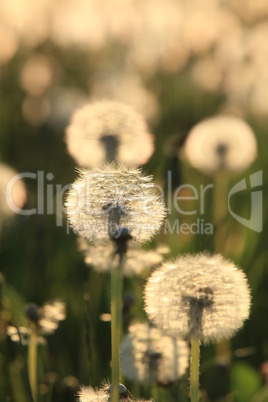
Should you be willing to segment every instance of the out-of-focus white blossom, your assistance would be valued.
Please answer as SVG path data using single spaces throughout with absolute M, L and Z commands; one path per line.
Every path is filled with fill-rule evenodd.
M 160 329 L 152 327 L 145 323 L 138 323 L 130 326 L 128 334 L 122 339 L 121 348 L 121 358 L 122 372 L 125 377 L 132 381 L 147 384 L 156 382 L 165 386 L 171 384 L 180 378 L 185 372 L 188 366 L 189 351 L 186 342 L 164 334 Z
M 220 115 L 215 117 L 209 118 L 201 122 L 192 128 L 186 140 L 185 147 L 185 154 L 192 166 L 206 174 L 213 174 L 220 170 L 225 170 L 229 172 L 240 172 L 248 168 L 257 156 L 257 145 L 255 136 L 249 125 L 244 121 L 234 117 Z
M 35 324 L 39 343 L 44 343 L 45 341 L 42 336 L 52 335 L 58 327 L 60 322 L 66 319 L 66 314 L 65 303 L 60 301 L 55 301 L 53 302 L 44 304 L 42 307 L 39 307 L 33 303 L 28 304 L 26 307 L 26 314 L 30 321 Z M 31 332 L 31 328 L 22 326 L 19 326 L 19 330 L 21 334 L 23 344 L 27 344 Z M 12 340 L 18 342 L 19 340 L 19 335 L 16 327 L 12 326 L 9 326 L 7 332 L 11 339 Z
M 153 137 L 148 131 L 143 117 L 137 113 L 130 107 L 122 103 L 113 101 L 102 101 L 89 104 L 76 111 L 73 115 L 70 124 L 66 130 L 66 141 L 68 150 L 71 156 L 74 157 L 80 166 L 89 167 L 98 167 L 107 162 L 115 161 L 123 164 L 127 166 L 134 166 L 141 165 L 147 162 L 154 150 Z
M 155 249 L 146 250 L 132 243 L 131 243 L 128 248 L 123 270 L 123 275 L 127 276 L 136 275 L 141 275 L 145 272 L 161 263 L 163 261 L 164 255 L 168 253 L 170 249 L 159 246 Z M 102 243 L 93 245 L 81 237 L 79 240 L 79 248 L 84 254 L 84 260 L 87 265 L 95 267 L 93 268 L 100 272 L 105 272 L 118 268 L 118 262 L 116 256 L 114 256 L 114 248 L 112 244 L 102 244 Z
M 3 218 L 11 216 L 24 206 L 27 198 L 26 188 L 23 181 L 19 177 L 17 172 L 7 165 L 3 163 L 0 163 L 0 222 Z

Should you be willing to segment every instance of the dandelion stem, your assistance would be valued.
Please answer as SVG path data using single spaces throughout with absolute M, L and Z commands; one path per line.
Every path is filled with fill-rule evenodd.
M 28 349 L 28 359 L 29 375 L 29 379 L 33 398 L 34 402 L 38 401 L 37 400 L 37 330 L 36 325 L 35 323 L 31 323 L 31 329 L 29 342 Z
M 214 252 L 220 253 L 224 252 L 225 245 L 227 233 L 226 230 L 226 223 L 228 216 L 228 194 L 229 184 L 228 175 L 224 172 L 219 172 L 215 175 L 214 180 L 214 192 L 213 207 L 214 209 L 213 214 L 213 218 L 215 227 L 214 240 Z
M 192 335 L 191 342 L 191 365 L 190 384 L 191 398 L 191 402 L 198 402 L 199 400 L 198 393 L 199 395 L 199 356 L 200 352 L 199 339 L 193 336 Z
M 124 255 L 119 255 L 119 264 L 117 268 L 111 271 L 111 328 L 112 350 L 112 402 L 118 402 L 119 396 L 120 368 L 120 339 L 122 323 L 122 314 L 121 310 L 122 296 L 122 272 L 125 258 Z
M 228 200 L 229 181 L 227 173 L 223 171 L 224 172 L 218 172 L 214 179 L 214 223 L 216 229 L 214 235 L 214 251 L 218 253 L 224 253 L 225 249 L 225 245 L 227 236 L 227 228 L 226 223 L 228 215 L 228 205 L 227 198 Z M 231 359 L 231 354 L 230 341 L 227 339 L 219 342 L 216 346 L 216 354 L 218 359 L 225 359 L 226 363 L 230 363 Z

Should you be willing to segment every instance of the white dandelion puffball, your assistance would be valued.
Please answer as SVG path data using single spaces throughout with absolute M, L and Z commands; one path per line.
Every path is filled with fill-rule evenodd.
M 78 394 L 78 402 L 111 402 L 111 389 L 112 385 L 107 384 L 102 387 L 98 389 L 94 389 L 91 387 L 82 387 L 79 393 Z M 151 400 L 146 401 L 142 399 L 137 399 L 132 397 L 127 389 L 123 384 L 119 384 L 119 398 L 118 402 L 153 402 L 152 398 Z
M 141 383 L 157 383 L 165 386 L 173 383 L 181 377 L 185 373 L 188 366 L 189 351 L 186 342 L 164 334 L 160 329 L 151 327 L 146 323 L 138 323 L 130 326 L 128 334 L 122 339 L 121 348 L 121 362 L 123 375 L 130 380 Z
M 137 275 L 141 275 L 162 262 L 164 258 L 164 254 L 168 253 L 170 249 L 163 249 L 163 247 L 147 250 L 143 249 L 132 242 L 129 246 L 127 251 L 125 263 L 123 269 L 123 275 L 128 276 Z M 84 253 L 84 260 L 86 265 L 93 266 L 96 271 L 103 272 L 107 272 L 118 267 L 118 262 L 116 258 L 110 259 L 114 254 L 114 248 L 112 244 L 102 244 L 104 243 L 94 244 L 89 243 L 83 238 L 79 238 L 79 249 Z
M 169 334 L 179 336 L 188 340 L 193 336 L 205 342 L 214 341 L 231 337 L 242 325 L 249 315 L 250 305 L 250 291 L 245 274 L 231 262 L 218 255 L 209 256 L 202 254 L 183 256 L 172 262 L 165 263 L 151 275 L 146 285 L 145 292 L 145 310 L 150 319 L 159 327 Z
M 237 118 L 223 115 L 220 115 L 215 117 L 209 118 L 201 122 L 192 128 L 186 140 L 185 147 L 185 154 L 192 166 L 206 174 L 212 174 L 220 170 L 225 170 L 231 172 L 240 172 L 248 168 L 255 159 L 257 155 L 257 147 L 255 135 L 247 123 Z
M 144 119 L 129 106 L 119 102 L 111 101 L 100 101 L 85 106 L 75 112 L 72 117 L 70 125 L 66 128 L 66 140 L 68 151 L 81 167 L 98 167 L 107 162 L 115 161 L 123 164 L 127 166 L 135 166 L 145 164 L 154 151 L 153 139 L 153 135 L 148 132 Z
M 136 169 L 130 170 L 123 166 L 118 166 L 114 164 L 106 165 L 101 169 L 96 168 L 91 170 L 80 170 L 80 176 L 73 184 L 68 193 L 65 205 L 70 224 L 75 232 L 90 241 L 107 240 L 111 237 L 111 233 L 115 233 L 124 228 L 128 229 L 137 242 L 141 243 L 150 239 L 155 233 L 159 231 L 166 213 L 165 207 L 163 202 L 156 190 L 151 176 L 143 176 L 140 170 Z

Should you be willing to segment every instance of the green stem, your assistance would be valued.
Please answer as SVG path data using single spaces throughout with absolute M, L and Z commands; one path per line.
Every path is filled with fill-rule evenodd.
M 226 224 L 228 216 L 228 195 L 229 183 L 228 176 L 225 171 L 216 173 L 214 180 L 214 195 L 213 206 L 214 210 L 213 212 L 214 216 L 213 217 L 215 229 L 214 238 L 214 252 L 219 253 L 223 253 L 224 251 L 227 233 L 227 229 Z
M 37 334 L 36 325 L 35 323 L 31 323 L 31 329 L 29 342 L 28 349 L 28 359 L 29 375 L 29 379 L 33 398 L 34 402 L 38 401 L 37 400 Z
M 118 402 L 119 398 L 120 369 L 120 339 L 122 324 L 122 311 L 121 307 L 122 301 L 122 273 L 124 261 L 124 256 L 119 256 L 119 264 L 117 268 L 111 271 L 111 329 L 112 351 L 112 402 Z
M 199 400 L 198 393 L 199 395 L 199 358 L 200 352 L 199 339 L 193 336 L 191 339 L 191 365 L 190 384 L 191 398 L 191 402 L 198 402 Z

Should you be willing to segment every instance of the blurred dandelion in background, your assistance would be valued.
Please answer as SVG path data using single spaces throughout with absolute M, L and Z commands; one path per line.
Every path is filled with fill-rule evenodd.
M 124 103 L 132 107 L 148 119 L 152 119 L 156 117 L 159 112 L 159 107 L 156 96 L 153 91 L 146 88 L 144 81 L 141 75 L 118 67 L 117 68 L 104 70 L 98 70 L 96 74 L 94 74 L 89 83 L 90 89 L 91 97 L 96 100 L 109 99 L 115 101 Z
M 106 165 L 101 169 L 96 168 L 91 170 L 80 170 L 80 176 L 73 184 L 68 193 L 65 204 L 68 218 L 71 226 L 76 233 L 86 238 L 90 241 L 107 241 L 119 230 L 123 229 L 124 227 L 129 229 L 132 235 L 139 244 L 148 240 L 156 233 L 160 230 L 162 224 L 166 213 L 163 201 L 157 192 L 154 185 L 152 176 L 143 176 L 140 170 L 136 169 L 130 170 L 123 166 L 118 166 L 114 164 Z
M 33 96 L 39 96 L 43 94 L 51 85 L 53 81 L 53 68 L 51 60 L 47 57 L 37 53 L 32 55 L 26 62 L 23 67 L 20 76 L 20 83 L 23 90 L 29 94 Z
M 238 173 L 248 168 L 256 158 L 257 154 L 257 145 L 255 136 L 249 125 L 245 122 L 235 117 L 221 115 L 204 120 L 193 127 L 188 136 L 185 143 L 185 154 L 192 166 L 206 174 L 212 175 L 217 172 L 223 170 L 232 173 Z
M 0 217 L 0 227 L 2 222 L 1 221 L 5 218 L 12 216 L 16 213 L 23 207 L 26 202 L 27 198 L 27 194 L 25 185 L 22 179 L 17 176 L 18 174 L 14 169 L 3 163 L 0 163 Z
M 135 112 L 132 108 L 122 103 L 110 101 L 91 103 L 74 112 L 70 124 L 66 130 L 66 141 L 68 150 L 71 156 L 74 157 L 80 166 L 89 167 L 98 167 L 107 162 L 115 161 L 128 166 L 135 166 L 145 164 L 154 151 L 153 136 L 148 131 L 143 117 Z
M 250 305 L 250 291 L 245 274 L 230 261 L 226 260 L 220 255 L 209 256 L 204 254 L 182 256 L 172 262 L 166 262 L 152 274 L 147 283 L 145 290 L 145 310 L 149 317 L 158 327 L 171 334 L 188 340 L 193 336 L 206 343 L 212 341 L 218 341 L 224 338 L 230 338 L 243 324 L 249 315 Z
M 189 365 L 189 350 L 186 342 L 169 336 L 163 333 L 160 329 L 149 326 L 147 323 L 136 323 L 129 326 L 128 334 L 123 337 L 121 344 L 122 366 L 122 373 L 128 379 L 135 382 L 147 384 L 157 383 L 160 385 L 167 386 L 172 384 L 184 375 Z
M 39 307 L 34 303 L 28 304 L 25 308 L 25 312 L 30 322 L 34 323 L 36 327 L 38 335 L 41 335 L 38 339 L 40 343 L 44 343 L 42 336 L 52 335 L 56 331 L 58 327 L 60 322 L 66 319 L 66 314 L 65 303 L 57 300 L 49 303 L 45 303 L 43 306 Z M 7 332 L 13 342 L 19 342 L 19 337 L 17 327 L 10 325 L 8 328 Z M 20 326 L 19 324 L 19 329 L 22 336 L 22 341 L 27 344 L 31 331 L 30 327 Z
M 160 246 L 155 249 L 145 250 L 131 242 L 129 246 L 123 270 L 123 275 L 127 276 L 140 275 L 144 274 L 154 267 L 160 264 L 163 260 L 165 255 L 170 251 L 168 247 Z M 114 255 L 114 248 L 112 244 L 104 244 L 100 243 L 94 244 L 89 243 L 83 238 L 79 238 L 78 248 L 83 252 L 86 265 L 91 266 L 97 271 L 102 272 L 107 272 L 112 269 L 116 269 L 118 265 L 117 259 L 111 259 Z
M 58 301 L 53 301 L 55 302 L 48 303 L 41 307 L 39 307 L 34 303 L 30 303 L 25 306 L 25 314 L 28 320 L 29 324 L 27 327 L 19 327 L 9 326 L 7 329 L 7 334 L 13 342 L 18 342 L 23 345 L 27 345 L 28 358 L 27 375 L 29 381 L 30 389 L 33 401 L 37 401 L 39 397 L 38 397 L 42 387 L 39 387 L 40 379 L 39 380 L 40 371 L 38 370 L 39 358 L 39 345 L 46 345 L 46 341 L 44 337 L 45 336 L 53 334 L 58 327 L 60 322 L 66 318 L 65 303 Z
M 17 36 L 12 29 L 5 24 L 2 24 L 0 28 L 0 63 L 1 66 L 9 62 L 16 53 L 18 49 L 18 38 Z

